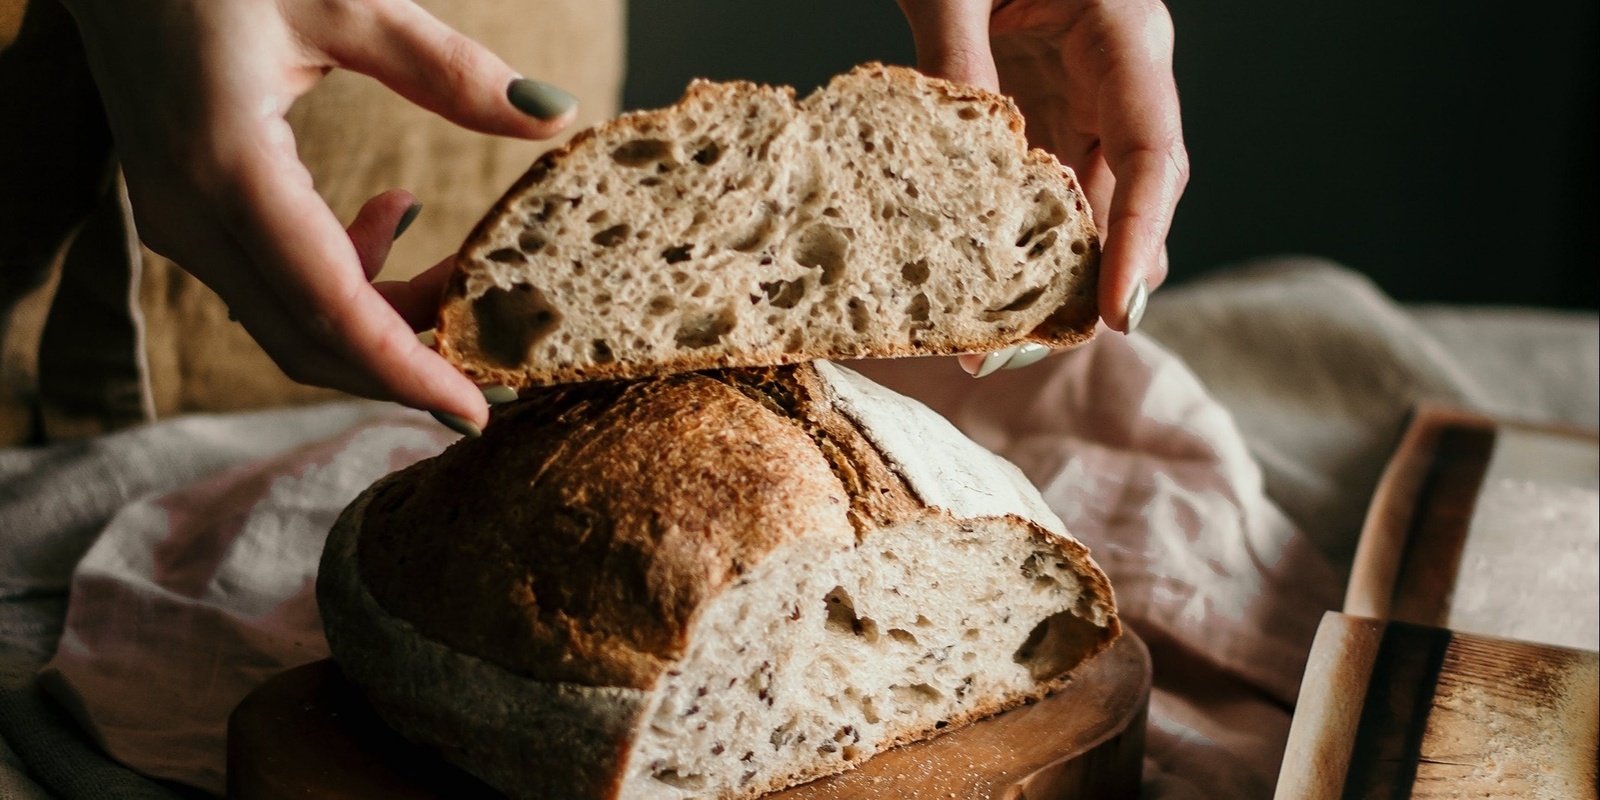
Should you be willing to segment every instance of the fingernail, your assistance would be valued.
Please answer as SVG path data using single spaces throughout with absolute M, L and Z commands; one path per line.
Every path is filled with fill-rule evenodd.
M 420 343 L 427 347 L 432 348 L 436 347 L 437 343 L 437 337 L 435 331 L 431 329 L 417 334 L 417 337 Z
M 519 395 L 516 389 L 503 385 L 491 385 L 480 387 L 484 398 L 491 405 L 501 404 L 515 401 Z
M 510 84 L 507 91 L 507 97 L 510 103 L 519 110 L 528 115 L 541 120 L 555 119 L 570 110 L 577 102 L 573 95 L 553 85 L 526 78 L 516 78 Z
M 446 412 L 430 411 L 431 415 L 440 423 L 454 431 L 468 438 L 477 438 L 481 436 L 481 429 L 473 422 L 463 417 Z
M 1018 369 L 1032 365 L 1043 359 L 1051 353 L 1051 348 L 1035 343 L 1026 343 L 1018 346 L 1015 354 L 1000 368 L 1007 370 Z
M 1125 323 L 1124 334 L 1131 334 L 1137 329 L 1144 316 L 1147 307 L 1149 291 L 1144 281 L 1140 280 L 1135 286 L 1127 302 L 1125 312 Z
M 422 203 L 416 202 L 407 208 L 398 222 L 394 231 L 392 238 L 396 240 L 410 227 L 417 217 L 422 208 Z
M 973 378 L 983 378 L 997 371 L 1007 363 L 1015 354 L 1020 346 L 1012 346 L 990 353 L 985 357 L 978 371 L 973 374 Z

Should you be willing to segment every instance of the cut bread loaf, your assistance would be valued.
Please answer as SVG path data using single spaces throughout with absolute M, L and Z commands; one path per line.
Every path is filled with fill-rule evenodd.
M 1061 347 L 1087 339 L 1095 328 L 1098 239 L 1082 192 L 1071 172 L 1042 150 L 1028 150 L 1016 106 L 1003 96 L 894 67 L 868 65 L 846 74 L 799 103 L 788 88 L 696 81 L 678 104 L 662 110 L 629 114 L 575 136 L 567 145 L 543 156 L 483 220 L 459 253 L 438 322 L 439 351 L 476 381 L 522 387 L 597 378 L 635 377 L 717 367 L 774 365 L 816 359 L 984 352 L 1026 340 Z
M 812 365 L 685 374 L 636 382 L 599 382 L 532 391 L 519 403 L 498 407 L 485 435 L 380 481 L 347 509 L 330 534 L 317 589 L 334 658 L 391 725 L 516 798 L 747 798 L 846 769 L 892 745 L 925 738 L 1045 695 L 1120 632 L 1111 590 L 1103 574 L 1016 468 L 972 443 L 934 412 L 826 361 Z

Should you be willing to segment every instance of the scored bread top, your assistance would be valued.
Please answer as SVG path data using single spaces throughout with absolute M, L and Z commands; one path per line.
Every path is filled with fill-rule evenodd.
M 1073 174 L 1045 151 L 1028 149 L 1017 107 L 1002 95 L 921 75 L 912 69 L 870 64 L 843 75 L 801 102 L 786 88 L 696 80 L 676 106 L 629 114 L 576 135 L 566 145 L 542 156 L 482 221 L 459 252 L 439 316 L 439 351 L 476 381 L 522 387 L 600 378 L 637 377 L 718 367 L 772 365 L 818 359 L 982 352 L 1026 340 L 1064 347 L 1093 335 L 1099 244 L 1086 201 Z
M 375 486 L 360 521 L 359 572 L 373 598 L 391 614 L 414 625 L 422 635 L 535 680 L 647 689 L 688 651 L 687 633 L 701 607 L 782 544 L 801 536 L 831 536 L 842 549 L 882 528 L 922 514 L 949 512 L 930 507 L 894 469 L 911 454 L 886 457 L 839 405 L 836 383 L 808 364 L 788 367 L 687 374 L 634 383 L 602 382 L 538 390 L 520 403 L 499 407 L 485 437 L 459 442 L 437 458 L 419 463 Z M 1060 522 L 1010 500 L 994 503 L 992 513 L 1014 518 L 1063 551 L 1085 584 L 1077 613 L 1104 631 L 1102 646 L 1117 634 L 1111 588 L 1083 545 L 1053 530 Z

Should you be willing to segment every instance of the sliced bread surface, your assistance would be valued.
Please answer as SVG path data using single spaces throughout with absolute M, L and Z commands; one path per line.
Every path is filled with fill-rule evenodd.
M 461 251 L 439 316 L 439 351 L 479 382 L 528 387 L 597 378 L 636 377 L 718 367 L 775 365 L 808 360 L 979 352 L 1027 341 L 1066 347 L 1093 333 L 1099 244 L 1086 200 L 1072 173 L 1044 151 L 1028 149 L 1017 109 L 1008 97 L 874 63 L 855 69 L 798 103 L 789 88 L 696 81 L 672 108 L 629 114 L 576 135 L 567 145 L 544 155 L 481 222 Z
M 517 798 L 749 798 L 847 768 L 895 744 L 927 738 L 1048 693 L 1119 633 L 1113 598 L 1105 577 L 1016 468 L 977 446 L 930 410 L 825 361 L 813 365 L 679 375 L 633 383 L 599 382 L 534 391 L 520 403 L 499 407 L 485 435 L 385 479 L 352 504 L 331 532 L 317 588 L 332 653 L 390 724 Z

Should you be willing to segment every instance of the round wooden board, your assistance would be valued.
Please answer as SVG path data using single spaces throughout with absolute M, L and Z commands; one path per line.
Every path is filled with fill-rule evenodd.
M 884 752 L 851 771 L 768 796 L 768 800 L 857 800 L 887 797 L 961 798 L 967 800 L 1134 800 L 1139 794 L 1151 669 L 1148 650 L 1132 632 L 1125 632 L 1109 649 L 1080 667 L 1067 687 L 1045 699 L 967 726 L 940 737 Z M 385 726 L 331 661 L 323 660 L 292 669 L 268 681 L 243 700 L 230 717 L 228 741 L 228 796 L 234 800 L 277 800 L 313 797 L 410 800 L 497 798 L 500 794 L 424 749 L 408 743 Z

